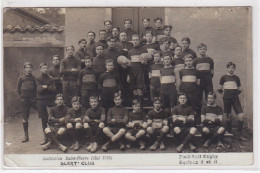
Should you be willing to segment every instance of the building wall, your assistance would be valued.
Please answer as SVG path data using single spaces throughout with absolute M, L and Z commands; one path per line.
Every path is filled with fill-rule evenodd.
M 96 34 L 96 41 L 98 40 L 98 36 L 99 30 L 104 29 L 103 21 L 107 20 L 111 20 L 112 16 L 112 9 L 110 8 L 68 8 L 66 9 L 65 22 L 65 34 L 66 36 L 65 41 L 66 45 L 74 45 L 77 49 L 78 45 L 78 40 L 83 38 L 87 39 L 87 35 L 88 31 L 94 31 Z
M 252 75 L 252 27 L 251 29 L 252 22 L 250 21 L 251 17 L 251 9 L 247 7 L 232 7 L 228 8 L 165 8 L 165 23 L 173 25 L 173 35 L 181 44 L 181 38 L 184 36 L 189 36 L 191 40 L 191 49 L 196 50 L 196 46 L 200 43 L 205 43 L 208 47 L 208 55 L 215 61 L 215 72 L 213 82 L 215 91 L 218 87 L 220 77 L 227 72 L 226 67 L 227 62 L 231 61 L 235 63 L 237 67 L 235 72 L 240 78 L 242 86 L 242 91 L 240 98 L 243 108 L 248 117 L 249 126 L 252 127 L 253 110 L 252 107 L 252 88 L 253 84 Z M 218 93 L 218 103 L 222 105 L 221 95 Z M 178 17 L 171 17 L 176 16 Z

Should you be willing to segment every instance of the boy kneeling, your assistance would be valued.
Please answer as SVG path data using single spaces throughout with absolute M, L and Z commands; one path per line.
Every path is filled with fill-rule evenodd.
M 66 146 L 62 145 L 58 139 L 62 137 L 64 135 L 66 131 L 65 122 L 65 117 L 68 109 L 64 104 L 62 94 L 57 94 L 56 97 L 56 101 L 55 99 L 56 106 L 50 108 L 49 113 L 48 123 L 49 127 L 46 128 L 45 131 L 46 136 L 49 138 L 49 142 L 42 147 L 43 150 L 48 150 L 51 144 L 51 143 L 55 143 L 61 151 L 66 152 L 68 148 Z
M 111 143 L 116 143 L 114 142 L 119 141 L 121 151 L 125 149 L 125 146 L 122 139 L 121 138 L 125 135 L 126 131 L 126 126 L 128 119 L 128 112 L 126 108 L 121 105 L 122 101 L 122 98 L 120 94 L 119 93 L 115 93 L 114 96 L 114 100 L 115 106 L 109 109 L 107 117 L 107 123 L 108 127 L 105 127 L 103 130 L 106 136 L 110 138 L 110 140 L 102 146 L 102 150 L 106 152 L 108 148 Z
M 160 150 L 164 150 L 165 148 L 163 141 L 162 141 L 166 134 L 169 130 L 168 122 L 167 120 L 168 116 L 168 112 L 162 109 L 162 103 L 160 98 L 159 97 L 155 97 L 153 103 L 154 109 L 149 111 L 148 114 L 148 124 L 150 125 L 147 129 L 148 136 L 151 136 L 152 134 L 153 138 L 156 138 L 159 134 L 159 137 L 155 142 L 149 149 L 153 151 L 157 149 L 160 144 Z
M 185 136 L 185 137 L 182 143 L 176 148 L 177 152 L 182 152 L 183 148 L 188 144 L 190 148 L 192 151 L 196 149 L 196 148 L 192 143 L 192 139 L 197 131 L 197 130 L 194 126 L 194 115 L 195 113 L 192 107 L 186 104 L 188 100 L 187 101 L 187 97 L 184 93 L 180 93 L 178 98 L 179 104 L 179 105 L 174 107 L 173 112 L 172 119 L 173 125 L 173 129 L 175 137 L 180 139 L 180 138 Z
M 223 113 L 222 108 L 215 103 L 216 96 L 213 92 L 209 92 L 207 98 L 207 104 L 206 106 L 202 108 L 202 113 L 201 118 L 203 125 L 202 130 L 202 134 L 203 136 L 206 140 L 203 146 L 205 147 L 209 147 L 209 146 L 212 142 L 216 141 L 218 142 L 218 146 L 223 147 L 224 147 L 221 140 L 225 131 L 224 127 L 221 126 L 222 120 L 222 115 Z
M 137 100 L 133 100 L 133 111 L 129 113 L 129 122 L 127 126 L 128 128 L 128 130 L 125 136 L 126 139 L 130 141 L 129 142 L 126 146 L 127 148 L 131 148 L 131 143 L 132 143 L 138 140 L 140 145 L 140 149 L 143 150 L 145 149 L 145 143 L 142 139 L 144 136 L 146 132 L 145 130 L 147 127 L 146 117 L 145 113 L 141 110 L 141 106 L 139 101 Z
M 66 117 L 66 121 L 65 119 L 66 126 L 69 136 L 72 139 L 73 145 L 70 147 L 76 151 L 80 149 L 79 139 L 80 141 L 80 134 L 82 134 L 83 127 L 82 123 L 83 125 L 82 119 L 85 113 L 86 112 L 84 106 L 83 108 L 80 101 L 80 97 L 76 96 L 74 96 L 71 101 L 72 107 L 73 108 L 69 108 Z
M 105 125 L 104 126 L 105 116 L 105 110 L 103 107 L 99 106 L 99 101 L 97 96 L 91 96 L 89 99 L 89 103 L 91 107 L 86 111 L 84 119 L 84 129 L 88 136 L 90 141 L 90 145 L 87 148 L 87 150 L 93 153 L 97 151 L 98 147 L 99 142 L 100 144 L 100 140 L 102 133 L 102 131 Z

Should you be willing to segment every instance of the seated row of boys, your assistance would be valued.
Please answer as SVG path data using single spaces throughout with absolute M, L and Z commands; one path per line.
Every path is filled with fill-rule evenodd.
M 96 152 L 101 144 L 102 133 L 108 137 L 108 141 L 102 146 L 102 151 L 107 151 L 109 147 L 112 143 L 117 143 L 120 145 L 120 149 L 131 148 L 131 145 L 138 142 L 140 146 L 140 150 L 144 150 L 146 147 L 146 143 L 150 137 L 154 144 L 149 149 L 153 151 L 159 147 L 162 151 L 165 147 L 163 141 L 164 138 L 169 131 L 173 132 L 175 137 L 173 141 L 180 143 L 176 149 L 180 153 L 187 144 L 193 152 L 196 148 L 193 144 L 193 139 L 197 129 L 194 122 L 194 112 L 191 106 L 187 105 L 187 96 L 181 92 L 178 97 L 179 105 L 174 107 L 172 114 L 163 109 L 161 99 L 157 97 L 154 98 L 153 103 L 154 108 L 149 111 L 147 115 L 143 112 L 140 104 L 137 100 L 133 100 L 132 111 L 129 112 L 122 104 L 122 96 L 118 93 L 114 93 L 114 100 L 115 106 L 110 108 L 106 117 L 104 109 L 100 106 L 98 97 L 90 97 L 90 103 L 91 107 L 87 111 L 82 107 L 79 96 L 74 96 L 71 101 L 72 105 L 72 108 L 67 108 L 63 103 L 63 98 L 61 94 L 56 95 L 56 106 L 52 107 L 49 112 L 49 126 L 44 130 L 49 139 L 48 143 L 41 148 L 46 151 L 51 145 L 51 143 L 55 143 L 61 151 L 65 152 L 69 149 L 60 142 L 61 136 L 65 135 L 66 131 L 73 143 L 74 143 L 71 148 L 78 151 L 80 147 L 79 141 L 87 134 L 87 141 L 91 143 L 86 149 L 91 152 Z M 222 122 L 222 108 L 215 103 L 216 95 L 210 92 L 208 95 L 207 104 L 202 110 L 202 120 L 203 126 L 201 130 L 202 134 L 205 139 L 204 147 L 208 147 L 213 142 L 217 142 L 219 147 L 220 146 L 224 147 L 222 143 L 222 137 L 225 131 L 224 127 L 221 126 Z M 127 143 L 125 148 L 125 142 Z

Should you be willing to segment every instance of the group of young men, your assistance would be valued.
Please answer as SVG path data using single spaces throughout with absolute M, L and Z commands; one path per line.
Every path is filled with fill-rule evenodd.
M 64 136 L 71 141 L 71 149 L 76 150 L 80 149 L 81 144 L 89 143 L 87 150 L 95 153 L 102 144 L 102 151 L 107 151 L 112 142 L 120 144 L 120 149 L 131 148 L 132 144 L 138 142 L 141 150 L 146 149 L 147 141 L 153 141 L 150 150 L 165 149 L 164 139 L 168 134 L 173 136 L 173 142 L 178 142 L 177 152 L 181 152 L 186 145 L 192 150 L 196 149 L 193 143 L 194 136 L 199 130 L 205 139 L 204 147 L 208 147 L 212 142 L 217 141 L 219 147 L 224 147 L 222 141 L 225 131 L 230 133 L 232 129 L 231 108 L 233 107 L 238 117 L 238 136 L 240 140 L 247 140 L 242 134 L 244 116 L 239 99 L 240 89 L 240 79 L 234 73 L 236 66 L 232 61 L 227 63 L 227 73 L 220 78 L 220 88 L 216 91 L 223 93 L 224 111 L 215 103 L 216 95 L 213 89 L 212 80 L 214 73 L 214 60 L 206 55 L 207 47 L 204 43 L 198 44 L 198 56 L 189 46 L 191 42 L 189 37 L 182 38 L 180 46 L 175 38 L 171 37 L 172 25 L 162 25 L 163 20 L 159 17 L 154 20 L 156 28 L 150 27 L 150 18 L 142 19 L 145 29 L 140 35 L 131 29 L 132 20 L 128 19 L 124 21 L 124 30 L 120 32 L 120 28 L 112 26 L 112 21 L 104 21 L 104 30 L 99 31 L 99 41 L 95 42 L 96 35 L 93 31 L 88 32 L 88 39 L 80 39 L 78 43 L 79 48 L 76 52 L 74 46 L 66 46 L 66 57 L 62 60 L 56 54 L 52 58 L 52 67 L 48 70 L 48 63 L 40 63 L 41 76 L 35 78 L 32 74 L 33 65 L 29 62 L 24 63 L 24 74 L 19 77 L 17 90 L 22 102 L 23 124 L 25 136 L 22 142 L 29 142 L 28 125 L 29 112 L 31 107 L 37 108 L 39 116 L 42 121 L 42 127 L 45 138 L 41 143 L 43 151 L 49 149 L 52 143 L 56 144 L 65 153 L 69 148 L 63 144 Z M 143 110 L 144 105 L 154 105 L 148 113 Z M 202 106 L 203 93 L 204 93 L 207 104 Z M 132 107 L 128 110 L 125 106 Z

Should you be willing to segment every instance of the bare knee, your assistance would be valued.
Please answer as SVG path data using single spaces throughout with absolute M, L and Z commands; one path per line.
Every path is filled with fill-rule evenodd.
M 238 119 L 239 121 L 243 121 L 244 119 L 244 113 L 239 113 L 238 115 Z
M 51 129 L 47 127 L 48 128 L 45 128 L 44 132 L 46 133 L 44 134 L 48 134 L 51 133 Z
M 85 129 L 89 128 L 89 124 L 88 123 L 84 123 L 83 127 L 84 125 L 84 129 Z
M 111 132 L 109 128 L 105 127 L 104 129 L 103 127 L 103 132 L 106 134 Z
M 167 133 L 169 130 L 169 126 L 165 126 L 162 128 L 162 132 Z
M 206 127 L 205 127 L 202 129 L 203 133 L 208 134 L 209 134 L 209 129 Z
M 127 138 L 128 138 L 132 135 L 130 133 L 126 133 L 125 136 Z
M 104 128 L 105 126 L 106 125 L 102 122 L 100 123 L 99 124 L 99 128 Z
M 225 130 L 224 127 L 220 127 L 217 132 L 219 134 L 223 134 Z
M 145 131 L 144 130 L 140 130 L 138 133 L 141 135 L 144 135 L 145 133 Z
M 73 127 L 72 123 L 68 123 L 66 126 L 67 129 L 73 129 Z
M 66 129 L 64 128 L 60 128 L 57 133 L 59 135 L 63 135 L 65 133 Z
M 125 134 L 126 132 L 126 130 L 124 129 L 120 129 L 119 132 L 121 134 Z
M 76 129 L 80 129 L 83 128 L 82 124 L 80 123 L 76 123 L 75 127 Z
M 148 127 L 147 130 L 148 133 L 151 134 L 153 133 L 153 128 L 152 127 Z
M 174 133 L 177 134 L 178 134 L 182 131 L 181 130 L 179 127 L 175 127 L 174 129 Z
M 193 126 L 190 130 L 190 134 L 195 135 L 195 134 L 197 131 L 198 130 L 194 127 Z

